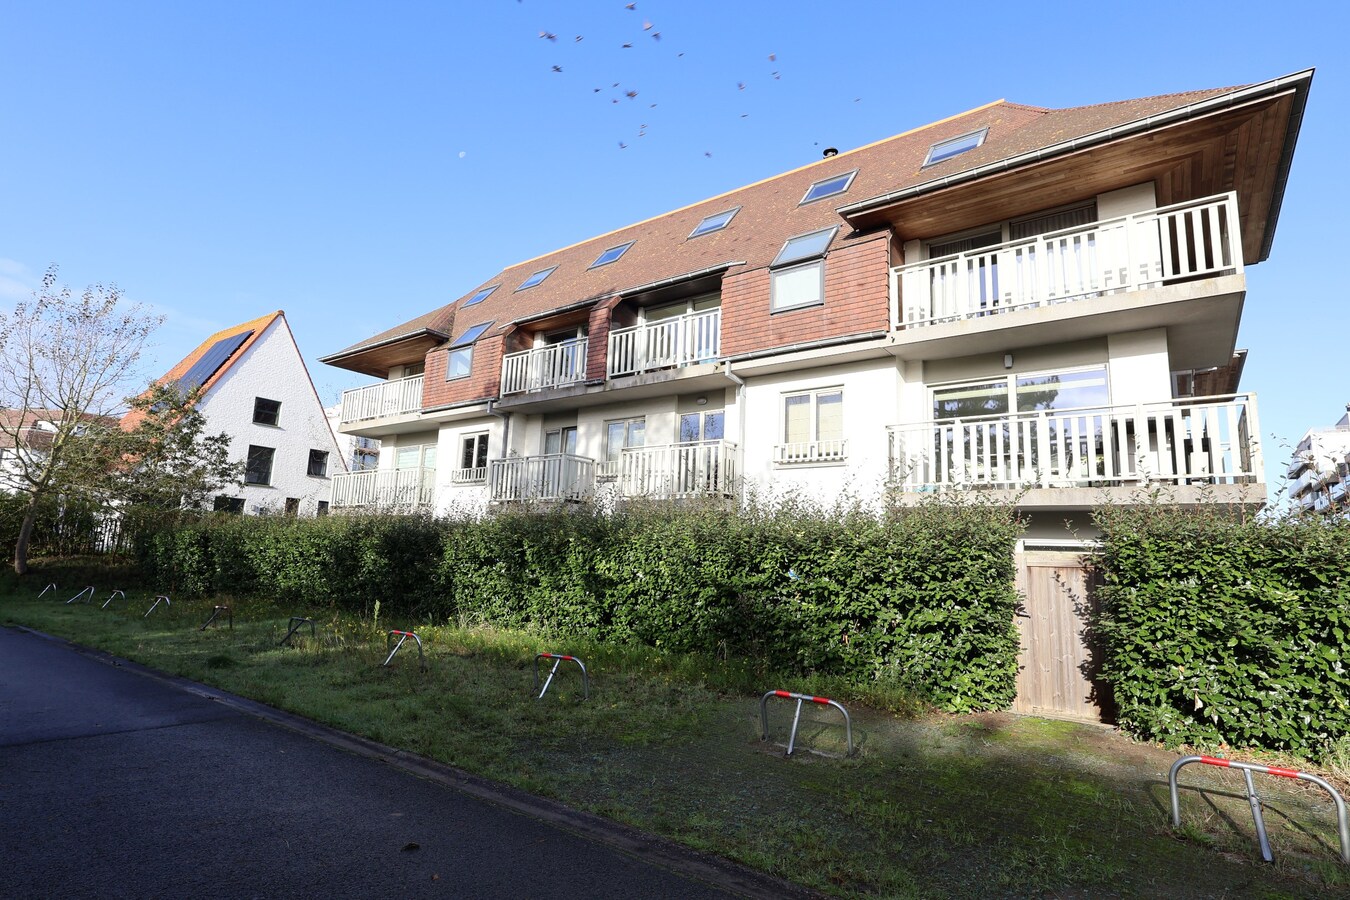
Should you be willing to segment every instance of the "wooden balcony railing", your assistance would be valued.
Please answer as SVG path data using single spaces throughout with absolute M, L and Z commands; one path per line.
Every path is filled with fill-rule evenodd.
M 397 509 L 418 509 L 432 506 L 435 499 L 435 469 L 426 467 L 400 469 L 374 470 L 333 476 L 331 502 L 334 508 L 352 508 L 363 507 Z
M 1175 281 L 1244 271 L 1236 195 L 1230 193 L 897 267 L 891 270 L 891 297 L 894 328 L 909 328 L 997 314 L 1032 307 L 1085 299 L 1108 293 L 1141 290 Z
M 589 338 L 582 337 L 549 346 L 508 354 L 503 359 L 502 382 L 502 395 L 542 390 L 580 382 L 585 380 Z
M 1182 399 L 1150 404 L 1044 411 L 1002 416 L 983 416 L 888 427 L 892 482 L 904 492 L 969 487 L 1101 487 L 1159 481 L 1181 484 L 1255 484 L 1263 479 L 1255 396 L 1246 394 L 1219 397 Z
M 682 367 L 715 359 L 720 354 L 720 331 L 721 309 L 716 308 L 663 320 L 653 323 L 610 331 L 608 341 L 607 373 L 609 377 L 639 373 L 658 369 Z
M 400 379 L 344 391 L 342 395 L 341 424 L 346 424 L 398 415 L 416 413 L 421 410 L 424 375 L 416 375 Z

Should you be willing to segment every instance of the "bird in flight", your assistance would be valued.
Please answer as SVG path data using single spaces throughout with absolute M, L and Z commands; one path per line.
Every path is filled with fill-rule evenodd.
M 545 39 L 556 42 L 557 36 L 553 33 L 545 31 L 539 31 L 539 37 Z
M 560 74 L 563 70 L 561 66 L 557 65 L 552 65 L 552 71 Z

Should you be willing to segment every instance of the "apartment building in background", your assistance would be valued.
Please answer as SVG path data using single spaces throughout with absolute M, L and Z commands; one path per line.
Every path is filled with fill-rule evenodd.
M 1347 502 L 1347 485 L 1350 481 L 1350 404 L 1346 413 L 1333 427 L 1309 429 L 1296 447 L 1287 471 L 1287 494 L 1300 510 L 1327 513 L 1345 509 Z

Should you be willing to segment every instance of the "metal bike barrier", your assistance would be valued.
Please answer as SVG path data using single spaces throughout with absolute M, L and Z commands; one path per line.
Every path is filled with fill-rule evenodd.
M 44 596 L 49 592 L 55 593 L 57 590 L 57 585 L 54 583 L 50 583 L 39 593 L 39 599 Z
M 167 606 L 171 606 L 171 602 L 168 595 L 155 595 L 152 605 L 143 616 L 143 618 L 148 617 L 158 606 L 162 602 Z
M 582 661 L 574 656 L 558 654 L 547 652 L 541 652 L 536 655 L 534 661 L 534 687 L 539 688 L 539 659 L 551 659 L 555 661 L 536 699 L 542 699 L 563 661 L 570 661 L 576 663 L 580 669 L 583 681 L 583 699 L 589 700 L 589 682 L 587 669 Z
M 419 653 L 419 664 L 422 671 L 427 668 L 425 661 L 423 646 L 419 636 L 415 632 L 392 630 L 387 635 L 386 647 L 388 647 L 395 635 L 399 635 L 399 640 L 390 651 L 386 659 L 381 665 L 382 668 L 388 666 L 398 651 L 409 637 L 415 640 Z
M 125 599 L 125 595 L 123 591 L 119 590 L 113 590 L 108 599 L 101 605 L 100 609 L 106 609 L 107 607 L 116 597 L 121 596 Z
M 1251 772 L 1305 781 L 1319 786 L 1329 793 L 1334 802 L 1337 815 L 1341 858 L 1343 863 L 1350 865 L 1350 827 L 1347 823 L 1346 805 L 1343 799 L 1333 786 L 1318 776 L 1295 770 L 1206 756 L 1194 755 L 1181 758 L 1174 763 L 1169 772 L 1169 781 L 1173 826 L 1179 829 L 1181 822 L 1178 789 L 1178 774 L 1180 769 L 1188 764 L 1195 763 L 1243 770 L 1247 797 L 1252 813 L 1263 858 L 1267 862 L 1273 861 L 1263 817 L 1260 800 L 1256 793 Z
M 95 589 L 93 586 L 88 586 L 76 595 L 65 602 L 68 605 L 77 601 L 83 598 L 87 598 L 84 602 L 88 603 L 93 597 Z
M 311 618 L 292 616 L 289 621 L 289 629 L 287 633 L 281 640 L 278 645 L 286 645 L 299 628 L 306 624 L 310 626 L 312 639 L 316 635 L 315 624 Z
M 203 631 L 214 622 L 222 611 L 226 613 L 228 620 L 230 630 L 233 630 L 232 610 L 230 606 L 218 605 L 214 607 L 210 616 L 199 630 Z
M 786 755 L 789 756 L 793 753 L 803 702 L 808 701 L 820 705 L 829 705 L 839 710 L 843 716 L 846 729 L 847 751 L 844 758 L 851 756 L 854 751 L 851 728 L 851 719 L 846 709 L 837 701 L 827 698 L 790 692 L 781 690 L 772 690 L 765 693 L 761 699 L 762 741 L 769 741 L 769 731 L 767 717 L 767 705 L 769 698 L 774 697 L 789 699 L 795 699 L 797 703 L 787 747 Z

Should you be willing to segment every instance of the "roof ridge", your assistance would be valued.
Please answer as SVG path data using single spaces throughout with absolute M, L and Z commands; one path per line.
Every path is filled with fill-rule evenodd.
M 499 275 L 518 267 L 655 221 L 673 216 L 685 211 L 800 172 L 809 168 L 831 162 L 836 162 L 842 158 L 909 136 L 963 117 L 1001 105 L 1010 105 L 1006 99 L 1002 98 L 859 146 L 752 182 L 729 189 L 720 193 L 650 217 L 615 228 L 603 233 L 573 243 L 560 248 L 556 248 L 507 266 L 500 270 Z
M 1082 110 L 1155 100 L 1161 100 L 1188 95 L 1209 93 L 1213 92 L 1216 94 L 1228 91 L 1232 91 L 1251 86 L 1250 84 L 1241 84 L 1214 88 L 1204 88 L 1153 95 L 1137 98 L 1130 98 L 1093 104 L 1052 109 L 1051 112 L 1063 112 L 1073 110 Z

